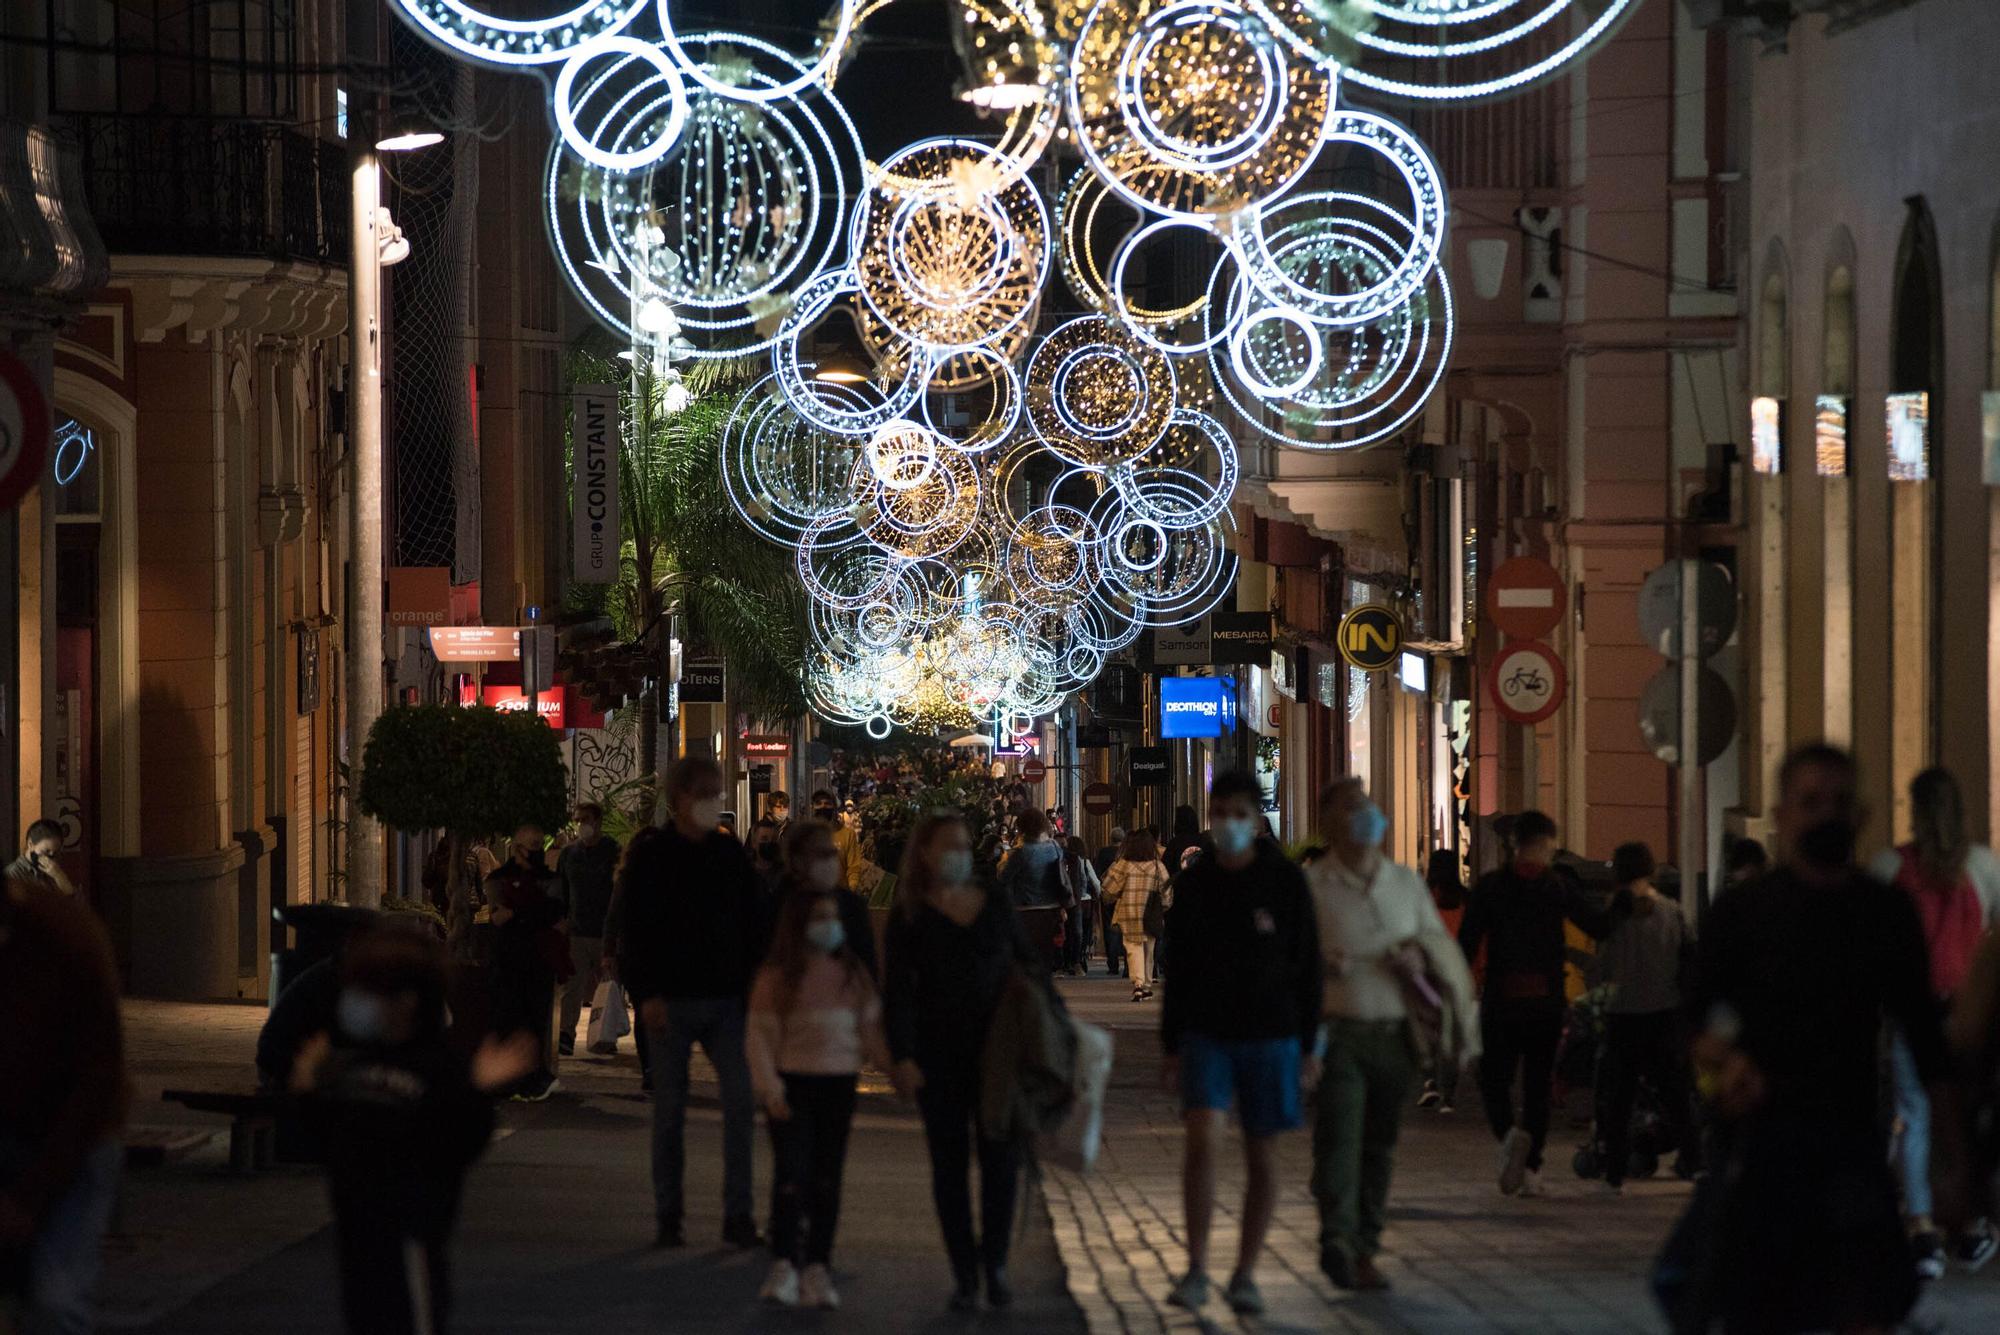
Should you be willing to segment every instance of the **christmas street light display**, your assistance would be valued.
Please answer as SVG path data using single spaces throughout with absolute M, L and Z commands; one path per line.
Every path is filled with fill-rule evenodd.
M 565 277 L 597 318 L 641 347 L 670 342 L 676 358 L 769 357 L 770 372 L 744 392 L 722 438 L 720 466 L 730 500 L 757 533 L 790 549 L 811 602 L 807 699 L 818 713 L 874 732 L 946 716 L 1022 728 L 1093 677 L 1146 628 L 1185 624 L 1217 605 L 1235 580 L 1230 511 L 1243 431 L 1310 451 L 1358 448 L 1391 438 L 1417 416 L 1443 374 L 1452 340 L 1451 293 L 1441 265 L 1446 193 L 1430 153 L 1395 120 L 1342 103 L 1345 85 L 1420 103 L 1495 97 L 1552 75 L 1613 32 L 1635 0 L 950 0 L 959 97 L 993 120 L 992 138 L 927 137 L 871 163 L 836 93 L 840 71 L 887 0 L 841 0 L 803 55 L 739 33 L 681 31 L 670 0 L 601 0 L 538 18 L 500 18 L 457 0 L 395 0 L 412 26 L 453 53 L 545 75 L 557 137 L 548 171 L 547 227 Z M 1042 307 L 1054 271 L 1089 313 L 1044 327 Z M 1165 293 L 1162 275 L 1192 280 Z

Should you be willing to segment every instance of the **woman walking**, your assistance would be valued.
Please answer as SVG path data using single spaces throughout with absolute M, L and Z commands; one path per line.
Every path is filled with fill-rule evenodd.
M 1092 864 L 1082 837 L 1071 835 L 1065 842 L 1064 863 L 1076 900 L 1066 923 L 1065 942 L 1066 962 L 1071 976 L 1086 976 L 1101 887 L 1100 879 Z
M 856 1100 L 856 1081 L 863 1059 L 886 1069 L 889 1060 L 881 1026 L 881 1001 L 869 968 L 849 942 L 837 891 L 794 888 L 782 901 L 768 959 L 756 977 L 749 1004 L 747 1055 L 758 1100 L 766 1113 L 774 1160 L 771 1242 L 775 1262 L 759 1296 L 778 1305 L 831 1309 L 841 1305 L 829 1268 L 840 1203 L 844 1158 Z
M 977 1123 L 983 1046 L 1011 969 L 1032 965 L 1012 904 L 973 881 L 972 843 L 966 824 L 957 813 L 939 812 L 922 818 L 910 835 L 898 887 L 899 901 L 886 935 L 885 1014 L 896 1092 L 920 1108 L 930 1154 L 934 1201 L 954 1276 L 953 1311 L 969 1311 L 977 1307 L 982 1271 L 989 1305 L 1006 1308 L 1012 1297 L 1006 1266 L 1021 1164 L 1015 1145 L 989 1137 Z M 980 1229 L 974 1232 L 968 1175 L 976 1137 L 981 1181 Z
M 1151 998 L 1155 994 L 1152 986 L 1155 934 L 1147 927 L 1158 927 L 1164 914 L 1164 892 L 1169 879 L 1167 869 L 1161 862 L 1158 847 L 1150 831 L 1142 830 L 1130 835 L 1105 879 L 1103 892 L 1113 903 L 1114 921 L 1122 933 L 1135 1002 Z

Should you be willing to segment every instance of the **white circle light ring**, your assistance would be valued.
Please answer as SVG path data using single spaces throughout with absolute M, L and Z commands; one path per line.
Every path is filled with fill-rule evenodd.
M 1224 249 L 1216 264 L 1217 272 L 1226 262 L 1244 266 L 1240 245 L 1233 234 L 1216 233 L 1193 219 L 1166 217 L 1152 221 L 1128 234 L 1116 249 L 1104 293 L 1113 313 L 1140 341 L 1171 356 L 1206 352 L 1227 336 L 1227 328 L 1216 330 L 1193 344 L 1161 338 L 1154 330 L 1203 313 L 1207 299 L 1197 300 L 1167 314 L 1168 318 L 1145 319 L 1146 312 L 1136 311 L 1125 296 L 1125 279 L 1132 257 L 1141 245 L 1166 230 L 1190 226 L 1219 241 Z M 1214 287 L 1213 272 L 1208 287 Z
M 677 141 L 687 118 L 685 90 L 680 70 L 653 44 L 629 37 L 612 35 L 576 50 L 564 63 L 556 79 L 552 97 L 553 114 L 565 145 L 572 153 L 592 165 L 609 172 L 633 172 L 662 158 Z M 608 151 L 579 129 L 576 119 L 575 82 L 584 66 L 603 57 L 623 54 L 624 59 L 593 82 L 598 87 L 614 73 L 635 61 L 650 65 L 654 72 L 642 88 L 656 81 L 666 84 L 670 106 L 666 126 L 639 148 L 627 151 Z M 637 94 L 637 88 L 626 94 L 626 100 Z
M 552 64 L 629 27 L 649 0 L 588 0 L 565 12 L 538 19 L 514 19 L 486 13 L 458 0 L 393 0 L 407 19 L 433 43 L 481 63 L 522 68 Z
M 801 288 L 778 330 L 772 350 L 773 367 L 780 392 L 795 411 L 816 425 L 843 435 L 867 436 L 895 419 L 905 417 L 920 397 L 930 369 L 930 358 L 921 355 L 907 357 L 902 378 L 879 394 L 878 403 L 856 411 L 837 407 L 821 389 L 823 383 L 809 380 L 799 354 L 798 340 L 802 334 L 828 313 L 836 300 L 859 290 L 852 270 L 824 271 Z
M 686 72 L 690 80 L 716 94 L 745 102 L 767 102 L 803 92 L 817 84 L 824 84 L 841 56 L 860 8 L 859 0 L 840 0 L 833 28 L 810 63 L 787 55 L 787 62 L 801 68 L 796 76 L 767 88 L 755 88 L 723 82 L 691 57 L 675 27 L 671 11 L 674 0 L 657 0 L 656 11 L 661 32 L 660 45 Z M 771 48 L 755 39 L 731 32 L 707 32 L 699 35 L 701 39 L 712 42 Z

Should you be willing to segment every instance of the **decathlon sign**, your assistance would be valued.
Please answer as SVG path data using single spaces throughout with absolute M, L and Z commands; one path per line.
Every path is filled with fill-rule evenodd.
M 1236 710 L 1234 678 L 1226 677 L 1168 678 L 1160 680 L 1161 718 L 1161 736 L 1168 739 L 1185 738 L 1217 738 L 1234 732 Z
M 578 386 L 573 395 L 572 436 L 573 471 L 572 492 L 573 579 L 581 584 L 608 584 L 618 582 L 621 535 L 618 486 L 618 398 L 615 386 Z

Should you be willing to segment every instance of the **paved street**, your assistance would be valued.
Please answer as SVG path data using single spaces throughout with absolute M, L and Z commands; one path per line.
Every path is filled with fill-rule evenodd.
M 865 1099 L 854 1142 L 838 1263 L 848 1307 L 832 1317 L 773 1313 L 753 1303 L 765 1260 L 713 1247 L 716 1119 L 711 1100 L 691 1121 L 691 1230 L 696 1246 L 675 1255 L 648 1252 L 645 1116 L 629 1044 L 617 1059 L 566 1063 L 563 1092 L 544 1105 L 504 1107 L 501 1138 L 472 1176 L 458 1252 L 459 1330 L 633 1332 L 819 1329 L 897 1331 L 1009 1328 L 1103 1334 L 1198 1328 L 1194 1320 L 1161 1305 L 1169 1274 L 1183 1266 L 1177 1174 L 1179 1139 L 1171 1101 L 1158 1087 L 1153 1004 L 1131 1005 L 1121 984 L 1098 979 L 1065 986 L 1080 1013 L 1116 1028 L 1119 1051 L 1103 1164 L 1088 1180 L 1053 1173 L 1026 1223 L 1016 1268 L 1022 1301 L 1011 1318 L 947 1319 L 942 1310 L 946 1276 L 928 1200 L 927 1170 L 916 1120 L 876 1090 Z M 1407 1124 L 1388 1236 L 1390 1296 L 1337 1295 L 1314 1267 L 1316 1223 L 1306 1191 L 1307 1138 L 1291 1136 L 1284 1152 L 1286 1195 L 1262 1282 L 1273 1307 L 1262 1331 L 1468 1332 L 1617 1332 L 1661 1330 L 1644 1290 L 1644 1267 L 1688 1190 L 1674 1182 L 1637 1182 L 1616 1200 L 1567 1175 L 1567 1158 L 1582 1129 L 1558 1128 L 1548 1200 L 1505 1200 L 1490 1185 L 1491 1146 L 1474 1103 L 1449 1118 L 1412 1111 Z M 108 1326 L 177 1335 L 336 1331 L 332 1246 L 318 1178 L 289 1168 L 246 1180 L 227 1176 L 220 1141 L 203 1154 L 133 1176 L 112 1248 Z M 163 1084 L 226 1078 L 247 1067 L 258 1010 L 130 1004 L 138 1120 L 151 1125 L 214 1123 L 155 1102 Z M 1928 1296 L 1917 1329 L 1956 1332 L 2000 1330 L 2000 1265 L 1977 1277 L 1951 1276 Z M 1241 1177 L 1226 1159 L 1215 1254 L 1227 1268 Z M 1236 1326 L 1219 1303 L 1207 1315 L 1222 1329 Z

